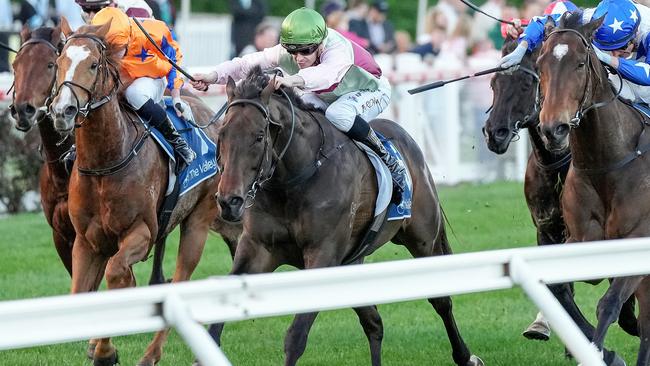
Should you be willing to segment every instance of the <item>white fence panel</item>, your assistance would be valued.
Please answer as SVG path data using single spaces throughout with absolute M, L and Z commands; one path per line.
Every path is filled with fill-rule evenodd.
M 602 365 L 598 355 L 545 287 L 539 284 L 646 274 L 650 273 L 650 238 L 502 250 L 342 267 L 268 274 L 220 277 L 192 282 L 69 296 L 0 302 L 0 350 L 158 330 L 168 326 L 180 327 L 180 333 L 205 364 L 218 365 L 228 364 L 217 349 L 199 352 L 207 343 L 205 328 L 184 324 L 181 319 L 191 319 L 200 323 L 211 323 L 326 310 L 503 289 L 519 284 L 540 308 L 577 359 L 587 365 Z

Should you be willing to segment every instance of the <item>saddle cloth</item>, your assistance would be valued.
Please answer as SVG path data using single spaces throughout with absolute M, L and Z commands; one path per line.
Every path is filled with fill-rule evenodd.
M 380 140 L 388 152 L 397 159 L 401 160 L 406 168 L 406 180 L 407 186 L 405 190 L 402 194 L 400 203 L 396 204 L 391 202 L 393 187 L 392 177 L 388 168 L 383 162 L 379 156 L 368 147 L 361 143 L 357 143 L 367 155 L 375 170 L 378 184 L 378 193 L 374 215 L 378 217 L 384 210 L 388 209 L 387 216 L 387 221 L 403 219 L 411 217 L 412 190 L 412 182 L 408 168 L 402 158 L 401 154 L 390 140 L 386 138 L 378 132 L 376 132 Z
M 650 108 L 647 104 L 639 103 L 632 103 L 633 107 L 637 109 L 639 112 L 643 113 L 646 117 L 650 118 Z
M 173 149 L 160 132 L 153 128 L 151 130 L 151 134 L 154 139 L 168 156 L 170 160 L 170 176 L 167 194 L 169 194 L 174 185 L 176 179 L 179 179 L 180 185 L 180 196 L 186 193 L 203 181 L 217 174 L 219 170 L 216 159 L 216 144 L 200 129 L 193 126 L 183 119 L 177 116 L 172 104 L 171 98 L 164 98 L 167 114 L 178 131 L 196 154 L 197 158 L 188 166 L 181 171 L 178 177 L 175 176 L 173 167 L 176 161 Z

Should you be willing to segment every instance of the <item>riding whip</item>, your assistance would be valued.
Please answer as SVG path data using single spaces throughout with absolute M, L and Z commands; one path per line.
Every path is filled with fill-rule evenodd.
M 489 17 L 499 22 L 512 25 L 515 26 L 515 23 L 510 21 L 506 21 L 499 18 L 493 16 L 485 12 L 477 6 L 474 4 L 466 0 L 459 0 L 463 3 L 472 9 Z
M 0 48 L 2 48 L 8 51 L 15 53 L 17 53 L 18 52 L 9 46 L 1 42 L 0 43 Z
M 140 22 L 134 17 L 132 18 L 138 27 L 143 33 L 149 41 L 165 58 L 173 67 L 185 76 L 192 81 L 196 81 L 191 75 L 180 67 L 177 63 L 172 60 L 163 52 L 150 35 L 144 28 Z
M 478 72 L 474 74 L 468 75 L 463 76 L 455 79 L 438 81 L 428 84 L 426 84 L 416 88 L 408 90 L 408 93 L 412 95 L 422 92 L 440 87 L 450 83 L 466 79 L 480 76 L 488 74 L 505 70 L 507 70 L 501 67 L 494 68 Z

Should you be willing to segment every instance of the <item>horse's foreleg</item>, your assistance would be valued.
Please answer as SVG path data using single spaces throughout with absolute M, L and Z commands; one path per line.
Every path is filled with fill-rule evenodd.
M 593 342 L 599 349 L 603 349 L 604 340 L 609 326 L 618 318 L 623 304 L 636 290 L 644 277 L 642 276 L 633 276 L 631 277 L 625 277 L 615 278 L 610 285 L 607 291 L 599 301 L 597 308 L 597 313 L 598 323 L 595 334 L 593 338 Z
M 163 267 L 163 263 L 167 236 L 162 236 L 160 240 L 154 243 L 154 250 L 152 270 L 149 282 L 149 285 L 161 284 L 165 282 Z
M 103 276 L 107 259 L 94 251 L 90 247 L 83 237 L 77 236 L 74 244 L 72 248 L 72 267 L 74 270 L 72 274 L 71 293 L 77 293 L 94 291 L 98 288 Z M 93 339 L 89 341 L 86 353 L 91 360 L 94 357 L 96 346 L 99 340 Z
M 430 298 L 428 300 L 442 319 L 452 347 L 452 355 L 454 362 L 458 365 L 466 366 L 473 365 L 482 365 L 482 362 L 476 356 L 472 357 L 469 350 L 461 336 L 456 324 L 455 321 L 452 310 L 452 301 L 450 297 L 442 297 L 440 298 Z
M 372 366 L 377 366 L 381 365 L 381 349 L 383 337 L 383 325 L 382 320 L 376 306 L 368 306 L 364 307 L 358 307 L 354 309 L 357 315 L 369 342 L 371 359 Z
M 216 204 L 213 200 L 207 199 L 200 203 L 191 215 L 185 220 L 181 226 L 181 235 L 176 267 L 172 282 L 179 282 L 189 280 L 200 260 L 204 247 L 212 218 L 216 215 Z M 139 366 L 153 366 L 162 358 L 162 348 L 168 336 L 169 328 L 156 332 L 153 340 L 148 346 L 142 358 L 138 363 Z
M 254 243 L 245 235 L 243 235 L 237 245 L 233 263 L 233 267 L 230 273 L 232 275 L 246 274 L 265 273 L 274 271 L 280 264 L 278 258 L 275 257 L 259 243 Z M 224 325 L 224 323 L 216 323 L 209 326 L 209 333 L 217 345 L 222 345 L 220 340 Z
M 643 280 L 636 292 L 639 304 L 638 328 L 640 339 L 640 344 L 637 361 L 637 366 L 646 366 L 650 364 L 650 278 Z
M 55 231 L 53 231 L 53 240 L 55 247 L 56 251 L 69 274 L 72 276 L 72 251 L 73 243 L 72 243 L 64 237 Z
M 296 365 L 297 361 L 301 357 L 305 350 L 308 336 L 308 334 L 319 312 L 315 312 L 313 313 L 309 313 L 296 315 L 286 334 L 284 347 L 285 357 L 285 366 L 291 366 Z
M 139 222 L 124 236 L 119 240 L 117 253 L 109 259 L 106 268 L 106 280 L 108 289 L 117 289 L 121 288 L 134 287 L 136 283 L 132 269 L 132 265 L 142 260 L 146 257 L 151 239 L 151 232 L 148 226 L 143 222 Z M 104 338 L 99 340 L 96 346 L 94 356 L 94 365 L 111 365 L 118 362 L 116 349 L 109 338 Z

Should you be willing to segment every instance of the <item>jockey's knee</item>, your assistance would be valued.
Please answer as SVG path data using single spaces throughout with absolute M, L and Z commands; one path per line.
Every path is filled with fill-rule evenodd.
M 325 114 L 328 120 L 338 129 L 343 132 L 347 132 L 352 128 L 356 114 L 355 110 L 342 105 L 333 104 L 326 110 Z

